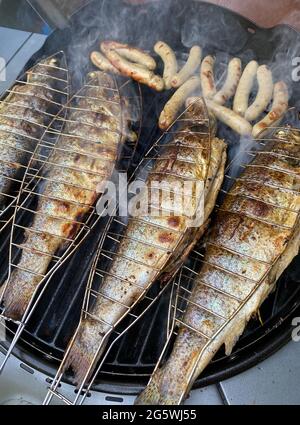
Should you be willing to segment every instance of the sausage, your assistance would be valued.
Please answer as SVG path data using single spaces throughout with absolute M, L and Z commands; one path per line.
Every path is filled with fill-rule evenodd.
M 177 72 L 178 66 L 175 54 L 174 52 L 169 45 L 164 42 L 160 41 L 159 41 L 155 44 L 154 49 L 154 51 L 160 56 L 164 63 L 164 68 L 163 77 L 165 84 L 165 88 L 170 90 L 171 86 L 171 81 L 173 77 Z
M 278 124 L 286 112 L 288 108 L 288 102 L 289 98 L 287 85 L 282 81 L 278 81 L 274 86 L 273 103 L 270 112 L 260 121 L 253 127 L 252 135 L 255 138 L 263 137 L 265 133 L 263 130 L 265 130 L 269 127 Z
M 139 64 L 133 63 L 129 61 L 114 50 L 110 48 L 110 42 L 101 42 L 101 49 L 113 66 L 119 70 L 121 74 L 131 78 L 156 90 L 159 91 L 163 90 L 164 86 L 164 80 L 159 76 L 155 74 L 150 70 Z
M 258 63 L 253 60 L 248 63 L 243 72 L 236 91 L 233 104 L 233 111 L 239 115 L 244 117 L 246 112 L 248 108 L 249 101 L 249 97 L 252 89 L 257 72 L 258 67 Z
M 179 88 L 177 90 L 166 104 L 163 110 L 160 115 L 159 120 L 159 127 L 163 130 L 169 128 L 176 118 L 181 108 L 184 104 L 186 99 L 198 89 L 200 88 L 200 79 L 197 77 L 191 77 Z
M 220 105 L 209 99 L 205 99 L 208 110 L 214 113 L 217 119 L 218 119 L 239 134 L 243 136 L 250 136 L 252 132 L 252 127 L 250 123 L 244 118 L 240 116 L 230 109 Z
M 213 69 L 214 69 L 215 58 L 211 56 L 206 56 L 202 62 L 200 72 L 201 85 L 203 97 L 208 99 L 213 98 L 216 93 L 216 87 L 215 85 Z
M 116 50 L 118 54 L 125 58 L 129 61 L 139 64 L 153 71 L 156 67 L 156 63 L 154 59 L 147 53 L 140 49 L 136 47 L 131 46 L 127 44 L 120 43 L 116 41 L 105 41 L 107 47 L 113 50 Z
M 101 70 L 106 72 L 110 72 L 115 74 L 120 75 L 120 73 L 109 61 L 106 57 L 99 52 L 95 51 L 93 51 L 90 56 L 90 58 L 93 64 Z
M 228 65 L 227 76 L 223 86 L 216 94 L 213 99 L 217 104 L 223 105 L 235 94 L 237 87 L 241 77 L 241 69 L 242 71 L 241 60 L 238 58 L 233 58 Z
M 186 63 L 178 73 L 173 76 L 171 83 L 172 87 L 177 88 L 179 87 L 193 75 L 200 65 L 201 63 L 202 54 L 202 50 L 200 46 L 193 46 L 190 51 L 188 59 Z
M 198 101 L 200 100 L 198 99 L 202 99 L 201 96 L 190 96 L 192 97 L 188 97 L 185 102 L 185 105 L 187 109 L 191 104 L 192 104 Z
M 247 110 L 245 114 L 245 118 L 250 122 L 258 118 L 261 113 L 266 109 L 270 102 L 272 98 L 273 92 L 273 86 L 274 88 L 273 82 L 272 71 L 265 65 L 263 65 L 258 68 L 257 73 L 257 79 L 259 87 L 258 92 L 256 98 L 252 104 Z

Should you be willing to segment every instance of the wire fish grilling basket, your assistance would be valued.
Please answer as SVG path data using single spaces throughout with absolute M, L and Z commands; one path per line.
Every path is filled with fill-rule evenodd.
M 25 72 L 15 81 L 13 86 L 6 90 L 0 101 L 0 108 L 1 122 L 0 126 L 2 147 L 9 146 L 9 150 L 6 155 L 2 152 L 0 161 L 1 165 L 1 177 L 5 182 L 4 187 L 9 187 L 8 191 L 0 191 L 0 234 L 11 222 L 20 187 L 28 185 L 32 182 L 32 176 L 24 175 L 31 157 L 35 151 L 40 139 L 47 130 L 49 124 L 68 100 L 70 88 L 69 75 L 66 58 L 63 50 L 52 55 L 41 60 Z M 7 164 L 17 171 L 12 173 L 4 172 Z M 43 80 L 45 73 L 48 81 Z
M 80 90 L 76 92 L 54 117 L 36 146 L 25 173 L 22 186 L 17 199 L 13 220 L 9 252 L 9 269 L 1 298 L 4 302 L 4 306 L 1 317 L 18 325 L 0 369 L 2 371 L 10 355 L 54 273 L 65 263 L 80 246 L 101 217 L 97 212 L 95 202 L 103 194 L 97 182 L 108 180 L 115 166 L 119 170 L 126 171 L 134 154 L 140 133 L 142 108 L 139 85 L 123 79 L 117 80 L 104 73 L 95 72 L 89 74 L 88 80 Z M 5 304 L 5 297 L 13 288 L 9 285 L 15 273 L 30 281 L 36 282 L 27 304 L 18 318 L 9 316 Z M 45 260 L 43 273 L 37 272 L 34 263 L 29 266 L 22 264 L 22 259 L 27 253 Z M 57 244 L 53 252 L 34 246 L 35 240 L 32 235 L 38 240 L 56 240 Z M 106 151 L 110 156 L 111 150 L 105 147 L 110 140 L 114 150 L 111 158 L 105 162 Z M 61 225 L 69 234 L 65 237 L 58 233 L 56 228 Z M 46 228 L 42 227 L 44 216 L 54 226 Z M 106 123 L 105 114 L 111 114 L 112 128 Z M 87 199 L 75 199 L 83 193 Z M 76 217 L 72 217 L 72 211 L 80 212 Z M 55 214 L 55 204 L 59 209 L 59 213 Z M 134 84 L 134 94 L 129 87 Z M 77 177 L 71 181 L 72 173 Z M 93 169 L 95 162 L 99 169 Z M 127 98 L 128 92 L 132 95 Z

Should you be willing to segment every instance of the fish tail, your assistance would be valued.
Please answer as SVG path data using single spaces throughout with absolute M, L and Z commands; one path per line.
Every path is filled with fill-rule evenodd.
M 18 266 L 14 266 L 7 282 L 3 297 L 4 305 L 4 314 L 5 316 L 14 320 L 22 320 L 27 308 L 33 300 L 36 292 L 42 281 L 51 259 L 50 255 L 48 256 L 38 256 L 34 251 L 24 250 L 22 253 Z M 27 239 L 26 245 L 38 246 L 42 251 L 47 252 L 47 247 L 43 247 L 40 241 L 43 240 L 32 237 Z
M 202 338 L 188 330 L 182 329 L 176 341 L 171 355 L 164 365 L 160 368 L 156 369 L 144 391 L 138 397 L 135 402 L 136 405 L 178 405 L 183 402 L 199 370 L 198 363 L 198 355 L 205 343 Z M 193 377 L 189 378 L 194 369 Z
M 100 347 L 103 340 L 101 332 L 102 325 L 93 320 L 88 320 L 83 321 L 76 335 L 74 340 L 71 341 L 71 347 L 67 357 L 63 372 L 65 372 L 70 368 L 74 373 L 73 381 L 77 384 L 78 388 L 83 382 L 87 382 L 91 376 L 98 361 L 104 350 L 105 346 Z
M 92 362 L 92 357 L 89 352 L 87 352 L 84 346 L 81 342 L 80 339 L 76 338 L 72 345 L 70 352 L 69 352 L 64 371 L 68 370 L 70 367 L 74 373 L 74 381 L 79 385 L 83 382 L 86 375 Z

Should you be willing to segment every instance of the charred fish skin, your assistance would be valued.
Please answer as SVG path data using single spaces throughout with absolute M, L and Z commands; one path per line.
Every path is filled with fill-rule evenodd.
M 100 285 L 99 294 L 96 302 L 87 318 L 83 318 L 68 349 L 65 366 L 65 371 L 70 367 L 74 371 L 76 384 L 81 384 L 92 372 L 97 360 L 101 357 L 110 333 L 134 303 L 142 297 L 147 289 L 170 268 L 174 268 L 174 264 L 191 249 L 196 240 L 203 232 L 204 225 L 199 228 L 189 228 L 190 217 L 196 212 L 202 193 L 190 198 L 188 203 L 190 210 L 186 215 L 176 215 L 176 209 L 167 202 L 158 203 L 156 207 L 161 214 L 156 216 L 144 214 L 130 219 L 108 273 L 104 277 Z M 210 207 L 205 210 L 204 222 L 210 213 L 222 181 L 226 156 L 225 143 L 211 135 L 209 137 L 203 136 L 203 127 L 199 125 L 199 117 L 202 117 L 203 111 L 195 106 L 186 114 L 187 122 L 175 136 L 166 144 L 156 160 L 146 182 L 148 189 L 152 181 L 163 181 L 172 185 L 176 181 L 183 182 L 187 179 L 193 179 L 198 181 L 207 182 L 205 189 L 206 193 L 213 192 Z
M 188 304 L 183 320 L 186 326 L 181 326 L 170 357 L 162 367 L 158 367 L 152 376 L 147 387 L 136 400 L 136 404 L 148 404 L 175 405 L 183 402 L 195 381 L 223 344 L 229 354 L 252 316 L 272 290 L 281 274 L 299 252 L 300 228 L 299 218 L 300 202 L 299 184 L 300 180 L 300 148 L 299 137 L 289 130 L 282 130 L 277 135 L 279 140 L 267 144 L 265 151 L 257 153 L 253 161 L 249 164 L 228 193 L 215 221 L 212 232 L 207 241 L 207 249 L 202 267 L 195 281 L 195 285 L 190 299 L 194 302 Z
M 59 62 L 58 58 L 52 57 L 40 62 L 27 72 L 27 81 L 23 84 L 17 84 L 12 88 L 7 96 L 2 102 L 0 108 L 0 213 L 7 205 L 14 181 L 21 181 L 38 140 L 42 135 L 45 128 L 46 114 L 53 102 L 55 93 L 54 88 L 58 71 Z
M 42 280 L 53 257 L 58 250 L 65 247 L 76 235 L 86 214 L 90 211 L 99 196 L 100 186 L 108 180 L 114 168 L 121 138 L 122 124 L 121 109 L 118 92 L 115 88 L 115 81 L 105 73 L 93 73 L 93 78 L 87 87 L 84 95 L 76 97 L 77 101 L 74 108 L 68 107 L 69 113 L 66 125 L 55 146 L 49 160 L 49 165 L 45 170 L 46 182 L 39 200 L 33 223 L 26 231 L 26 239 L 23 245 L 21 258 L 17 266 L 13 268 L 4 293 L 4 313 L 7 317 L 18 320 L 22 317 L 36 290 Z

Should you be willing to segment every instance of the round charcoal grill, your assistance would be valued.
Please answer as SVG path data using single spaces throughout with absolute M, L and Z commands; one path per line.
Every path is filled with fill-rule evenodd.
M 281 59 L 281 64 L 272 70 L 276 76 L 293 74 L 291 57 L 297 53 L 293 46 L 300 46 L 300 34 L 287 26 L 280 26 L 269 30 L 261 29 L 245 19 L 225 9 L 199 1 L 161 0 L 144 5 L 131 5 L 119 0 L 93 1 L 72 16 L 68 28 L 54 31 L 48 38 L 44 46 L 31 60 L 28 67 L 37 60 L 61 50 L 65 50 L 71 73 L 74 90 L 91 68 L 89 61 L 89 53 L 98 48 L 99 40 L 116 39 L 151 50 L 157 40 L 162 39 L 171 45 L 180 57 L 185 58 L 189 48 L 195 43 L 204 47 L 204 54 L 215 53 L 221 61 L 230 55 L 240 56 L 245 62 L 254 59 L 266 64 L 275 56 Z M 53 277 L 18 344 L 15 354 L 24 359 L 33 368 L 54 376 L 67 344 L 77 325 L 90 265 L 104 224 L 100 222 L 69 261 L 64 264 Z M 260 316 L 252 319 L 229 357 L 221 350 L 195 383 L 196 387 L 218 382 L 253 366 L 273 353 L 290 339 L 292 318 L 300 315 L 299 255 L 279 279 L 276 289 L 260 309 Z M 128 331 L 113 347 L 93 388 L 113 393 L 134 394 L 146 383 L 162 350 L 166 337 L 170 288 L 135 326 Z M 170 93 L 155 93 L 142 86 L 143 108 L 143 123 L 140 141 L 132 166 L 131 172 L 151 142 L 158 139 L 157 118 Z M 9 240 L 9 228 L 0 235 L 0 276 L 2 282 L 6 273 L 6 256 Z M 229 160 L 235 155 L 237 136 L 220 126 L 219 136 L 229 140 Z M 300 96 L 299 85 L 291 83 L 291 105 L 296 107 Z M 131 321 L 128 317 L 117 330 L 122 331 Z M 152 297 L 159 292 L 159 283 L 150 290 Z M 144 309 L 142 301 L 133 313 L 138 314 Z M 13 334 L 13 324 L 8 327 Z

